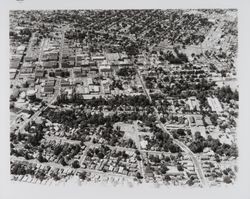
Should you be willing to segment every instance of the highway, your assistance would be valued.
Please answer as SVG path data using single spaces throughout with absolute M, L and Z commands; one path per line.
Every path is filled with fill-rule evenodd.
M 178 140 L 173 138 L 172 134 L 169 133 L 163 124 L 160 120 L 160 117 L 157 109 L 154 107 L 155 112 L 157 120 L 157 121 L 159 125 L 163 131 L 164 132 L 170 135 L 171 139 L 172 138 L 174 143 L 180 147 L 186 154 L 188 154 L 192 161 L 194 165 L 195 169 L 195 170 L 200 181 L 203 187 L 206 187 L 208 184 L 206 179 L 201 165 L 199 161 L 192 151 L 183 143 Z M 141 76 L 140 71 L 136 68 L 137 73 L 142 85 L 144 92 L 148 98 L 151 104 L 152 102 L 152 100 L 150 95 L 149 94 L 147 89 L 146 88 L 144 81 Z

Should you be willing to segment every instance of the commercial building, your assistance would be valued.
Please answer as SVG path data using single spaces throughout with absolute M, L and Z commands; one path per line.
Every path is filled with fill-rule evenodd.
M 207 98 L 209 106 L 211 107 L 212 111 L 216 112 L 218 114 L 222 112 L 223 110 L 221 104 L 218 99 L 218 98 L 215 97 L 211 98 L 213 97 L 209 97 Z
M 200 104 L 196 97 L 189 97 L 188 100 L 188 104 L 190 108 L 190 110 L 194 111 L 193 110 L 199 111 L 200 109 Z

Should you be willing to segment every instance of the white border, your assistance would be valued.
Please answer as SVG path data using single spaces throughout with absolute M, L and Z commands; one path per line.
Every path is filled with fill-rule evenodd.
M 248 127 L 250 115 L 250 94 L 249 82 L 250 76 L 249 63 L 248 61 L 250 44 L 249 40 L 250 34 L 249 28 L 250 10 L 250 1 L 246 0 L 178 0 L 156 0 L 152 1 L 132 0 L 126 0 L 122 1 L 114 0 L 49 0 L 25 0 L 21 2 L 10 0 L 0 0 L 0 5 L 1 39 L 0 43 L 1 47 L 1 65 L 0 80 L 1 96 L 0 100 L 1 114 L 0 123 L 1 127 L 0 138 L 0 178 L 1 182 L 0 187 L 0 198 L 6 199 L 9 198 L 18 199 L 41 198 L 84 198 L 88 197 L 93 198 L 183 198 L 229 198 L 250 199 L 250 156 L 249 152 L 250 138 L 250 131 Z M 61 186 L 52 188 L 47 186 L 22 183 L 10 183 L 9 178 L 9 106 L 8 97 L 9 99 L 9 81 L 8 64 L 9 50 L 8 39 L 9 29 L 8 14 L 9 10 L 18 9 L 112 9 L 171 9 L 176 8 L 180 9 L 203 8 L 237 8 L 239 21 L 239 42 L 238 65 L 238 76 L 240 88 L 239 92 L 240 100 L 240 110 L 238 130 L 238 142 L 240 155 L 239 160 L 239 168 L 238 179 L 236 185 L 230 188 L 211 188 L 207 189 L 181 188 L 156 188 L 145 186 L 130 188 L 126 186 L 122 187 L 107 187 L 98 185 L 76 186 Z

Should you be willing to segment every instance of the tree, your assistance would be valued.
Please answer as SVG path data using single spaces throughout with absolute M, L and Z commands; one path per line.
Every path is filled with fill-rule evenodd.
M 170 144 L 169 149 L 171 153 L 175 153 L 180 151 L 180 148 L 178 146 L 174 144 Z
M 173 137 L 174 139 L 178 139 L 179 138 L 179 134 L 175 131 L 173 133 Z
M 169 175 L 165 175 L 164 180 L 168 182 L 171 181 L 171 177 Z
M 32 159 L 32 158 L 27 151 L 25 154 L 25 159 L 27 160 Z
M 136 155 L 140 155 L 140 151 L 137 149 L 136 148 L 135 153 Z
M 139 155 L 136 155 L 136 159 L 139 161 L 143 160 L 142 159 Z
M 166 162 L 170 162 L 171 160 L 169 156 L 166 156 L 165 159 Z
M 104 154 L 102 152 L 98 152 L 100 153 L 97 153 L 97 155 L 99 159 L 103 159 L 104 158 Z
M 183 166 L 180 164 L 178 164 L 177 167 L 178 171 L 184 171 Z
M 218 122 L 217 124 L 218 116 L 217 114 L 212 114 L 210 117 L 210 119 L 213 125 L 216 126 L 217 126 Z
M 56 156 L 60 154 L 62 152 L 62 148 L 59 144 L 54 150 L 54 155 L 56 155 Z
M 139 171 L 138 173 L 137 171 L 136 176 L 138 179 L 142 179 L 143 177 Z
M 195 140 L 197 140 L 201 137 L 201 133 L 198 131 L 196 131 L 194 135 L 195 136 Z
M 160 120 L 164 125 L 166 123 L 166 119 L 163 117 L 161 117 Z
M 122 156 L 125 160 L 126 159 L 130 156 L 124 151 L 122 152 Z
M 225 176 L 223 179 L 224 182 L 228 184 L 232 183 L 232 181 L 230 177 L 229 176 Z
M 125 68 L 121 68 L 118 72 L 117 70 L 117 75 L 119 76 L 130 77 L 135 75 L 136 73 L 134 68 L 124 67 Z
M 164 164 L 162 164 L 161 167 L 161 172 L 162 174 L 166 174 L 166 172 L 170 169 Z
M 64 166 L 68 165 L 67 164 L 64 158 L 62 157 L 60 161 L 60 163 Z
M 27 81 L 23 84 L 23 88 L 28 88 L 29 86 L 28 82 Z
M 221 162 L 221 159 L 219 155 L 215 154 L 215 158 L 216 162 Z
M 76 160 L 72 163 L 72 167 L 76 169 L 76 168 L 80 168 L 80 165 L 78 160 Z
M 44 163 L 42 162 L 47 162 L 47 159 L 43 157 L 42 153 L 39 153 L 38 160 L 39 162 Z
M 181 136 L 185 136 L 185 132 L 184 129 L 177 129 L 177 133 Z
M 85 180 L 87 176 L 87 173 L 88 172 L 84 171 L 80 173 L 79 176 L 80 179 Z

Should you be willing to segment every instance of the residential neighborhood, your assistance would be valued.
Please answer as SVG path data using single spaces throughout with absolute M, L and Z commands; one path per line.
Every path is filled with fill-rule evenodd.
M 10 22 L 9 36 L 10 50 L 9 74 L 10 82 L 10 164 L 11 181 L 16 182 L 40 184 L 48 186 L 69 183 L 104 183 L 116 186 L 122 184 L 153 184 L 159 186 L 177 186 L 198 187 L 231 186 L 237 179 L 238 159 L 237 131 L 239 108 L 239 86 L 237 78 L 237 54 L 238 46 L 237 9 L 169 9 L 131 10 L 13 10 L 9 12 Z

